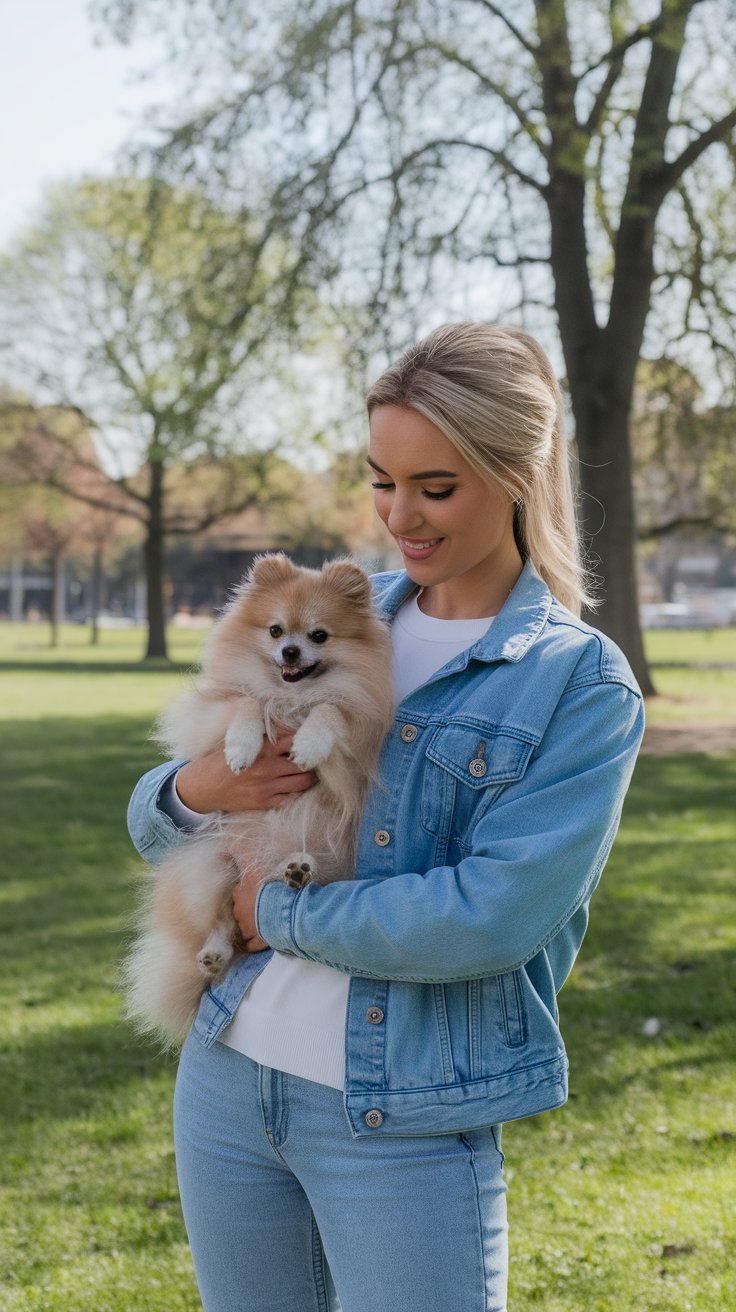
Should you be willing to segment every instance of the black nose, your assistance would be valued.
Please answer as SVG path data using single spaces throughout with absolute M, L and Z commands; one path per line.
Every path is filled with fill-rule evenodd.
M 294 663 L 300 658 L 300 648 L 297 646 L 291 645 L 282 648 L 282 656 L 285 662 L 290 663 Z

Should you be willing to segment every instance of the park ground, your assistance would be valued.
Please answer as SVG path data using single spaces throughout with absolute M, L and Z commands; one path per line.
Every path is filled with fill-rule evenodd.
M 591 927 L 575 970 L 560 999 L 571 1062 L 571 1099 L 561 1112 L 508 1125 L 505 1130 L 512 1250 L 509 1307 L 517 1312 L 729 1312 L 736 1287 L 736 1116 L 733 1097 L 736 928 L 732 893 L 736 840 L 736 630 L 709 633 L 652 633 L 647 638 L 659 695 L 650 702 L 647 747 L 637 766 L 618 840 L 593 906 Z M 148 735 L 155 715 L 194 665 L 201 633 L 172 632 L 172 669 L 142 667 L 140 632 L 106 631 L 95 649 L 84 629 L 64 629 L 60 647 L 49 651 L 43 628 L 0 626 L 0 805 L 3 815 L 0 1072 L 0 1306 L 10 1312 L 195 1312 L 199 1307 L 177 1198 L 170 1125 L 174 1062 L 138 1040 L 122 1021 L 116 979 L 139 868 L 123 827 L 126 799 L 138 775 L 158 758 Z

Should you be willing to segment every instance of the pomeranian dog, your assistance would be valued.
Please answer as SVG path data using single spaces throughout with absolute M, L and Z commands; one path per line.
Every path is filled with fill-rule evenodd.
M 184 1040 L 205 987 L 224 974 L 239 946 L 231 894 L 240 877 L 250 870 L 300 886 L 309 879 L 322 882 L 353 877 L 357 835 L 367 789 L 376 772 L 381 744 L 393 717 L 390 638 L 387 627 L 372 609 L 370 580 L 363 570 L 349 561 L 331 562 L 320 571 L 294 566 L 285 555 L 277 554 L 258 558 L 206 640 L 199 678 L 161 715 L 156 736 L 173 757 L 198 758 L 221 745 L 228 765 L 236 774 L 251 766 L 262 749 L 264 734 L 274 743 L 280 729 L 294 731 L 291 759 L 301 768 L 317 772 L 317 783 L 276 809 L 213 815 L 174 849 L 153 873 L 139 916 L 137 937 L 122 967 L 127 1014 L 141 1030 L 155 1035 L 169 1047 Z

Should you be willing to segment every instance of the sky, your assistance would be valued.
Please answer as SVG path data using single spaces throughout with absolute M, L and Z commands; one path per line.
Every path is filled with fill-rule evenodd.
M 5 0 L 0 6 L 0 123 L 0 247 L 4 247 L 23 229 L 40 203 L 45 183 L 73 177 L 86 171 L 106 171 L 112 167 L 115 152 L 129 136 L 133 124 L 155 96 L 152 86 L 137 84 L 133 75 L 153 48 L 138 42 L 132 52 L 108 41 L 100 47 L 94 44 L 95 29 L 87 16 L 87 0 Z

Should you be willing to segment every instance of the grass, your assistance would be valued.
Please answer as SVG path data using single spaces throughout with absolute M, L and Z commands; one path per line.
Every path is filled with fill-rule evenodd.
M 137 1041 L 121 1022 L 115 981 L 136 864 L 124 828 L 124 808 L 135 778 L 156 759 L 147 737 L 152 717 L 181 679 L 175 672 L 137 668 L 141 635 L 108 632 L 92 659 L 85 645 L 64 645 L 56 659 L 0 629 L 0 694 L 4 751 L 0 767 L 4 870 L 0 893 L 0 1000 L 4 1022 L 0 1042 L 0 1305 L 9 1312 L 174 1312 L 199 1309 L 177 1196 L 169 1126 L 174 1066 Z M 571 1060 L 571 1100 L 562 1111 L 505 1127 L 512 1251 L 510 1307 L 516 1312 L 709 1312 L 730 1306 L 735 1283 L 736 1121 L 733 1098 L 735 925 L 732 905 L 736 757 L 694 756 L 640 760 L 613 856 L 594 904 L 591 928 L 579 962 L 560 1000 Z M 175 656 L 185 667 L 194 660 L 199 634 L 176 634 Z M 646 1036 L 641 1026 L 656 1017 L 658 1033 Z

